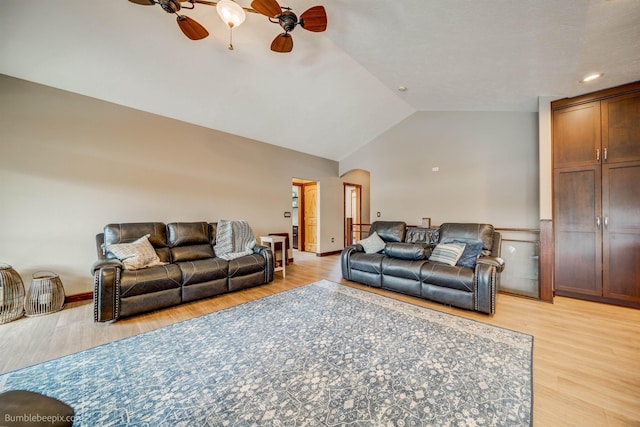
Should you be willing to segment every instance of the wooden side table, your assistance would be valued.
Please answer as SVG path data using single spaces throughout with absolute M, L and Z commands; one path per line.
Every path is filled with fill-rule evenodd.
M 261 245 L 269 244 L 274 252 L 274 258 L 276 258 L 275 249 L 275 243 L 281 243 L 281 247 L 282 259 L 280 266 L 275 267 L 274 271 L 281 271 L 283 278 L 286 277 L 286 264 L 287 256 L 285 246 L 285 236 L 280 236 L 271 235 L 269 236 L 261 236 L 260 239 Z

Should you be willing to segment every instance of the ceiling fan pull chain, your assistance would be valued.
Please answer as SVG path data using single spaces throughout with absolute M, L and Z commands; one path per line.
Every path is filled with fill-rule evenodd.
M 229 45 L 228 49 L 230 50 L 234 50 L 234 48 L 232 42 L 232 38 L 233 26 L 230 26 L 229 32 L 230 31 L 229 41 Z

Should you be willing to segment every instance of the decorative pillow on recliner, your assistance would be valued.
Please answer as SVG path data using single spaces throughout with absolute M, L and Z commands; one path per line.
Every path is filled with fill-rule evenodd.
M 377 232 L 374 231 L 370 236 L 357 242 L 359 244 L 362 246 L 366 253 L 376 253 L 382 251 L 385 247 L 386 243 L 378 236 Z
M 429 257 L 429 261 L 434 261 L 444 263 L 454 267 L 462 255 L 464 251 L 466 245 L 463 243 L 439 243 L 434 249 Z
M 129 243 L 112 244 L 106 245 L 106 250 L 110 252 L 124 264 L 125 269 L 134 270 L 155 266 L 163 265 L 166 263 L 161 262 L 155 250 L 149 241 L 150 234 L 148 234 L 138 239 L 133 242 Z
M 475 239 L 462 240 L 454 239 L 446 239 L 441 243 L 454 243 L 465 244 L 464 250 L 456 265 L 466 267 L 475 268 L 476 263 L 478 258 L 480 254 L 483 249 L 484 245 L 483 241 Z

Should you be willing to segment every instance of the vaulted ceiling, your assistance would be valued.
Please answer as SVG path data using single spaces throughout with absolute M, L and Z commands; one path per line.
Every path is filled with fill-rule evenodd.
M 325 5 L 329 23 L 325 33 L 312 33 L 298 27 L 293 33 L 294 49 L 290 54 L 273 53 L 268 47 L 281 28 L 259 14 L 248 14 L 246 22 L 232 32 L 235 51 L 228 50 L 229 34 L 213 7 L 198 4 L 193 11 L 181 11 L 206 26 L 211 36 L 199 41 L 190 41 L 181 32 L 173 17 L 157 6 L 140 6 L 125 0 L 2 0 L 0 11 L 0 73 L 338 161 L 417 111 L 536 111 L 538 96 L 572 96 L 640 79 L 640 0 L 402 0 L 283 0 L 278 3 L 299 13 L 316 4 Z M 604 78 L 590 84 L 577 83 L 589 72 L 605 72 Z M 250 0 L 236 0 L 247 8 Z

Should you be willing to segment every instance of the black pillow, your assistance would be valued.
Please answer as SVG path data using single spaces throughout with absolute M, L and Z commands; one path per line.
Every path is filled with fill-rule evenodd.
M 444 239 L 446 240 L 440 243 L 465 243 L 465 248 L 460 258 L 455 265 L 472 268 L 475 268 L 477 259 L 481 252 L 484 246 L 483 241 L 474 239 Z

